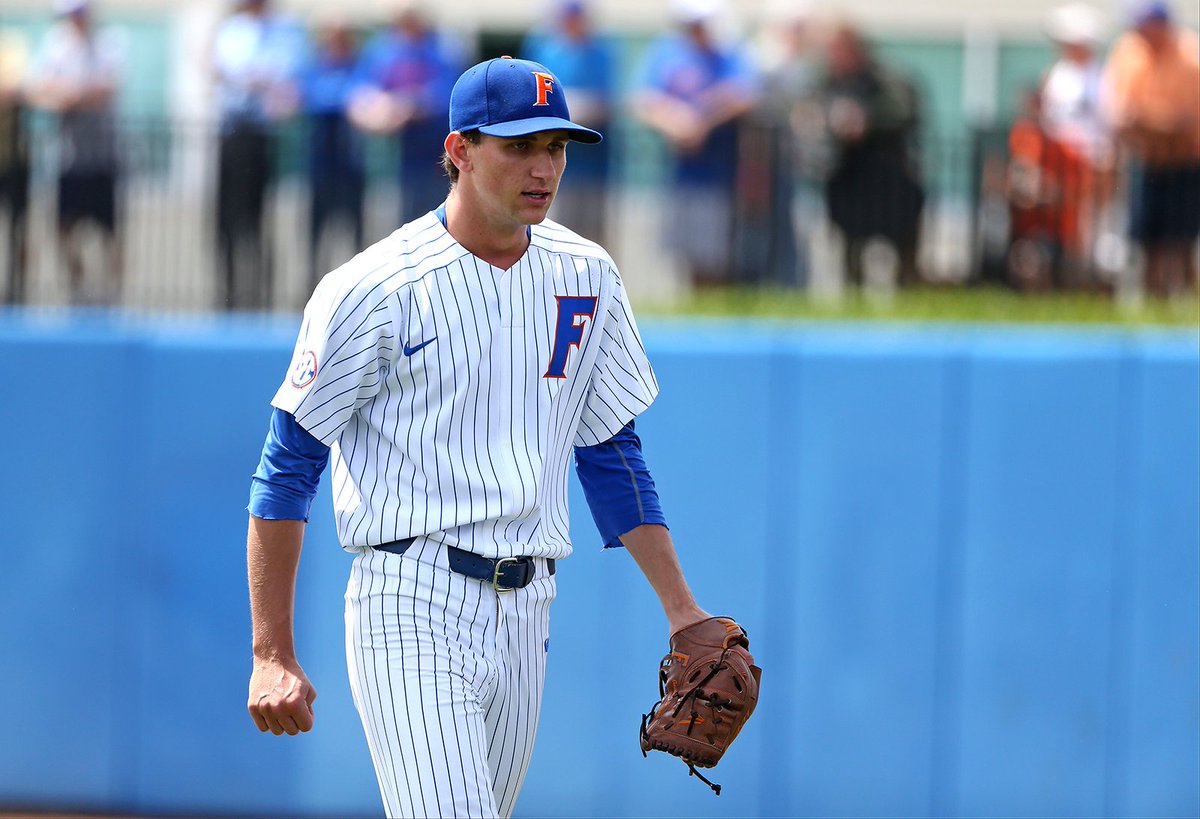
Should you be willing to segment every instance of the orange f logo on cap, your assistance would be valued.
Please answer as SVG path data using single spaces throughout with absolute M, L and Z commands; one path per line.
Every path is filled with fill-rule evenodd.
M 535 105 L 540 106 L 548 105 L 547 94 L 554 92 L 554 79 L 553 75 L 547 73 L 534 71 L 533 73 L 537 81 L 537 97 Z

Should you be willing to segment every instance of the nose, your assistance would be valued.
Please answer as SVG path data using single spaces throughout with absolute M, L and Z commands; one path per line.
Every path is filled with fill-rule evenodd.
M 534 177 L 540 180 L 546 180 L 553 179 L 556 174 L 556 169 L 554 157 L 549 147 L 543 147 L 535 152 L 535 159 L 531 171 Z

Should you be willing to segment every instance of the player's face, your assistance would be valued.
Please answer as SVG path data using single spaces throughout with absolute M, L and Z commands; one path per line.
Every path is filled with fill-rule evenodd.
M 556 193 L 566 164 L 566 145 L 569 140 L 567 131 L 546 131 L 514 138 L 503 138 L 483 135 L 481 143 L 474 148 L 472 162 L 472 184 L 479 205 L 488 219 L 499 226 L 523 226 L 543 222 Z

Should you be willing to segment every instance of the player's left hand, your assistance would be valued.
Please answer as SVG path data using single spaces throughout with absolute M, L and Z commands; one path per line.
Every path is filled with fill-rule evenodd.
M 669 653 L 661 661 L 659 675 L 660 699 L 642 719 L 640 734 L 642 751 L 659 750 L 681 758 L 687 764 L 690 775 L 696 775 L 719 796 L 721 787 L 698 773 L 695 768 L 715 767 L 753 712 L 757 703 L 761 671 L 748 651 L 749 641 L 743 628 L 733 618 L 711 617 L 685 627 L 671 636 Z
M 318 695 L 298 663 L 256 658 L 249 686 L 248 710 L 259 730 L 265 733 L 269 731 L 278 736 L 284 733 L 294 735 L 311 730 L 314 723 L 313 703 Z

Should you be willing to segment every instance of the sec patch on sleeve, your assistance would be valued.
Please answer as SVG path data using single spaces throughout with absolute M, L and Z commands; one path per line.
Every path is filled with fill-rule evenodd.
M 316 376 L 318 369 L 317 355 L 308 349 L 299 354 L 291 370 L 290 383 L 294 388 L 303 388 L 312 383 Z

